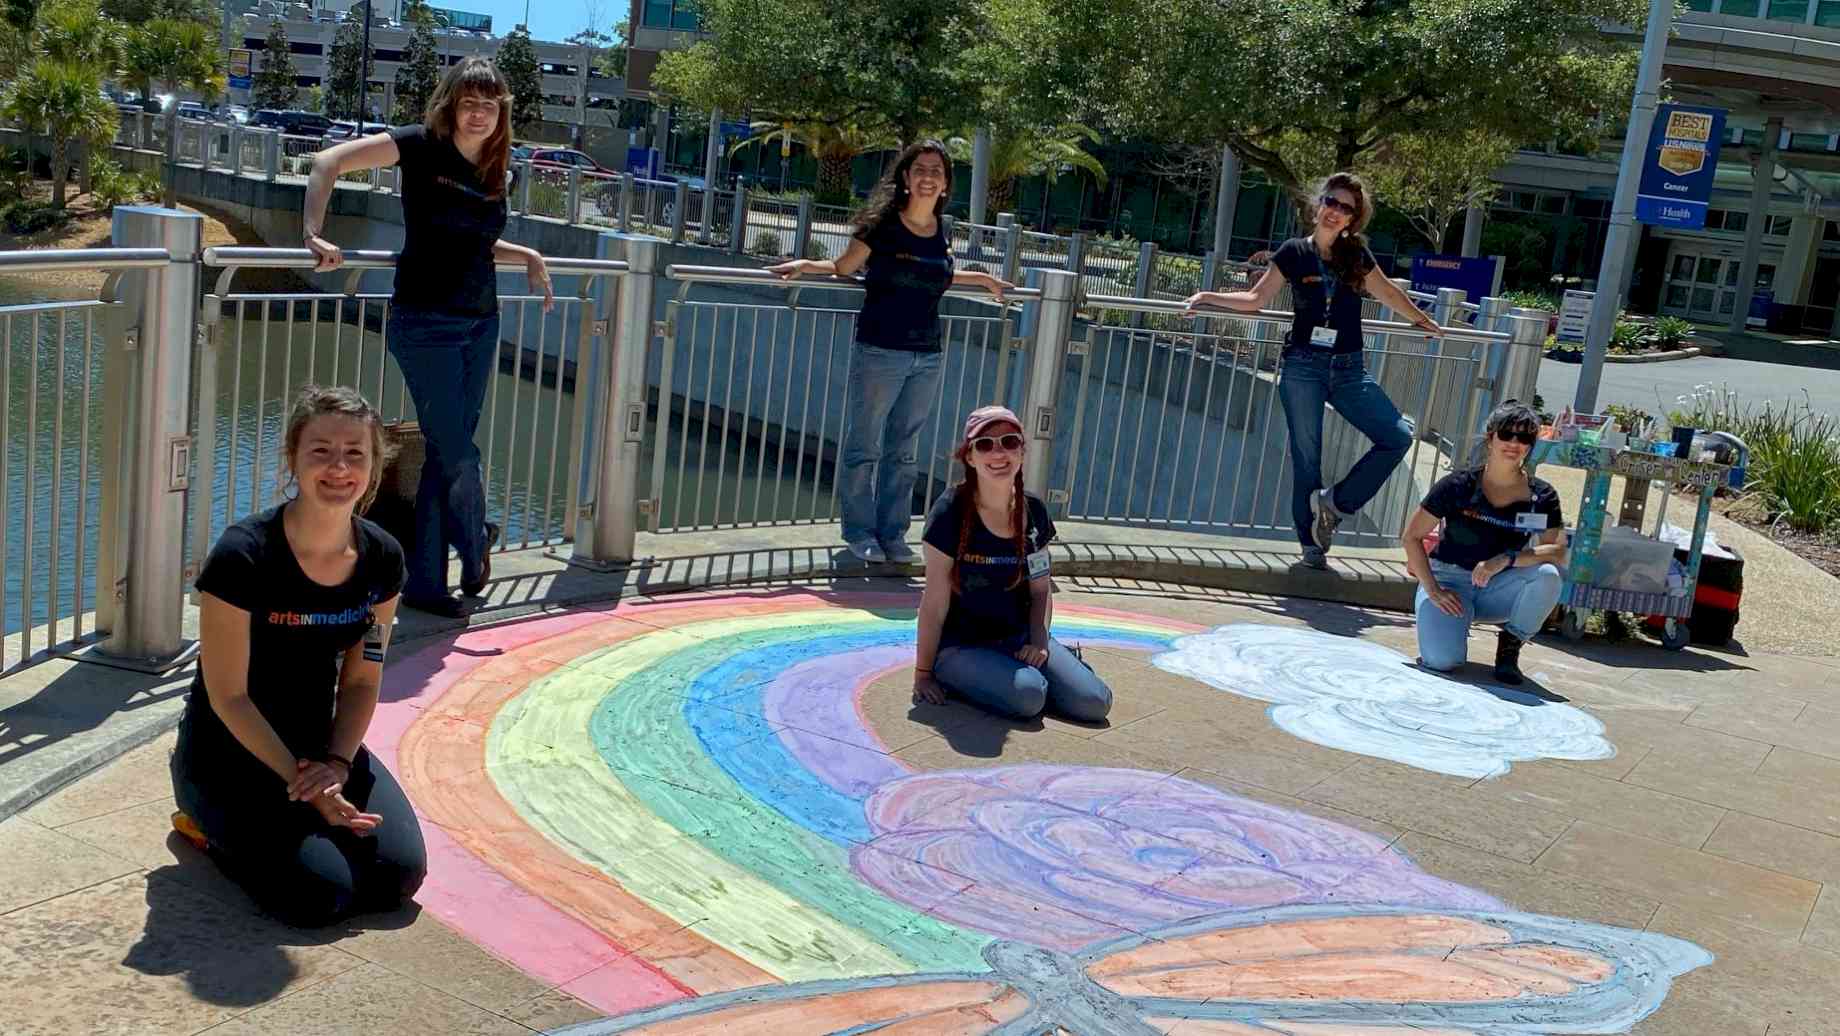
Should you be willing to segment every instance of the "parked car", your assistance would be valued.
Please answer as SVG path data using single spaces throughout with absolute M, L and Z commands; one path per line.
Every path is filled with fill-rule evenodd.
M 567 148 L 557 148 L 523 145 L 513 148 L 514 161 L 530 161 L 533 166 L 565 169 L 580 168 L 585 173 L 616 175 L 618 171 L 603 166 L 591 156 L 578 150 Z
M 361 125 L 351 120 L 333 120 L 331 127 L 325 132 L 325 139 L 339 141 L 376 134 L 387 131 L 389 127 L 381 123 L 367 122 Z
M 250 119 L 249 125 L 262 128 L 276 129 L 290 135 L 323 137 L 332 126 L 332 120 L 321 114 L 299 110 L 282 110 L 262 109 L 254 112 Z
M 213 116 L 209 108 L 202 104 L 197 102 L 186 101 L 179 104 L 177 113 L 179 118 L 203 121 L 211 121 Z

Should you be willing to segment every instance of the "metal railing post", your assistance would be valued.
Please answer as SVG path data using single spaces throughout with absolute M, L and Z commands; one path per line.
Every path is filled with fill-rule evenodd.
M 1502 376 L 1496 385 L 1500 399 L 1514 398 L 1530 403 L 1537 391 L 1537 384 L 1550 318 L 1547 312 L 1535 309 L 1516 310 L 1507 319 L 1510 338 Z
M 702 215 L 699 226 L 698 242 L 705 245 L 712 244 L 713 228 L 718 190 L 715 178 L 707 179 L 703 190 Z
M 617 302 L 595 369 L 598 404 L 593 418 L 595 462 L 592 505 L 579 522 L 571 561 L 591 567 L 612 567 L 631 563 L 635 555 L 639 492 L 639 455 L 644 436 L 647 408 L 645 374 L 647 354 L 654 335 L 653 297 L 660 270 L 661 241 L 634 237 L 625 240 L 628 272 L 619 279 Z
M 581 190 L 581 171 L 579 167 L 571 167 L 568 171 L 566 208 L 564 214 L 564 222 L 572 225 L 580 222 Z
M 271 183 L 275 181 L 279 172 L 281 152 L 281 139 L 279 131 L 275 130 L 267 134 L 264 143 L 264 177 L 266 181 Z
M 1009 213 L 999 215 L 999 221 L 1010 220 L 1004 224 L 1004 247 L 1002 279 L 1012 284 L 1018 283 L 1022 234 L 1021 228 L 1015 224 Z
M 798 200 L 796 228 L 793 243 L 792 258 L 801 259 L 808 255 L 812 229 L 813 203 L 810 195 L 801 195 Z M 949 223 L 946 229 L 948 251 L 950 248 L 951 232 Z
M 530 200 L 533 177 L 533 165 L 527 160 L 520 163 L 520 183 L 519 214 L 527 217 L 530 213 Z
M 1071 272 L 1084 275 L 1084 257 L 1086 241 L 1084 231 L 1073 231 L 1068 240 L 1068 253 L 1066 269 Z
M 1148 299 L 1154 283 L 1154 270 L 1158 253 L 1158 246 L 1153 240 L 1140 243 L 1133 293 L 1137 298 Z M 1133 327 L 1143 327 L 1146 321 L 1145 313 L 1137 312 L 1132 315 L 1131 322 Z
M 233 176 L 241 176 L 243 167 L 242 154 L 242 128 L 240 124 L 234 124 L 230 129 L 230 170 Z
M 1052 471 L 1052 453 L 1057 395 L 1066 347 L 1071 333 L 1074 313 L 1079 300 L 1081 279 L 1076 273 L 1042 269 L 1031 272 L 1031 286 L 1041 289 L 1029 349 L 1028 371 L 1023 398 L 1024 434 L 1029 439 L 1024 462 L 1024 481 L 1039 492 L 1046 488 Z
M 671 223 L 671 235 L 670 240 L 674 243 L 681 244 L 684 240 L 688 190 L 686 181 L 678 180 L 675 185 Z
M 630 172 L 621 173 L 620 185 L 619 218 L 618 226 L 622 232 L 630 233 L 632 228 L 632 213 L 634 197 L 635 181 L 634 175 Z
M 151 122 L 151 114 L 145 111 L 138 113 L 136 137 L 135 146 L 141 150 L 150 150 L 152 141 Z
M 198 331 L 202 216 L 150 206 L 118 206 L 113 213 L 112 239 L 118 247 L 158 247 L 167 249 L 174 259 L 165 267 L 131 273 L 122 286 L 127 328 L 121 341 L 110 345 L 134 354 L 129 362 L 116 366 L 130 379 L 123 398 L 121 451 L 105 458 L 104 482 L 114 479 L 121 496 L 114 510 L 119 532 L 109 564 L 113 582 L 98 592 L 115 594 L 117 612 L 105 652 L 162 668 L 178 661 L 185 647 L 181 626 L 186 493 L 191 475 L 190 419 L 192 354 Z
M 1208 250 L 1204 256 L 1202 265 L 1199 290 L 1214 291 L 1219 268 L 1218 256 L 1214 250 Z
M 736 255 L 743 254 L 745 247 L 745 237 L 748 221 L 748 202 L 747 191 L 744 186 L 736 185 L 731 216 L 730 253 Z

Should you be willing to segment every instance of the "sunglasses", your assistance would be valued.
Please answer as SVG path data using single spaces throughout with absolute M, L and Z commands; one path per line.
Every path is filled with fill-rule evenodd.
M 1023 448 L 1025 440 L 1022 435 L 1015 433 L 1007 433 L 1000 436 L 981 436 L 970 440 L 975 453 L 983 454 L 992 452 L 999 448 L 1011 452 L 1019 451 Z
M 1351 218 L 1356 215 L 1358 210 L 1355 206 L 1345 202 L 1334 196 L 1325 194 L 1318 199 L 1319 206 L 1341 212 Z
M 1496 437 L 1505 442 L 1517 442 L 1523 445 L 1530 446 L 1534 444 L 1537 438 L 1537 431 L 1524 429 L 1514 430 L 1504 428 L 1497 431 Z

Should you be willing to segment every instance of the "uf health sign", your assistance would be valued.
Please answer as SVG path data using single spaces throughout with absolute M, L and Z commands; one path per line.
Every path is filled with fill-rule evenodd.
M 1468 302 L 1477 303 L 1495 292 L 1498 281 L 1497 260 L 1491 256 L 1482 258 L 1442 255 L 1417 254 L 1412 259 L 1410 278 L 1412 290 L 1436 295 L 1436 289 L 1446 287 L 1465 290 Z
M 1697 229 L 1704 226 L 1725 123 L 1725 113 L 1722 109 L 1663 104 L 1657 110 L 1637 189 L 1636 218 L 1652 225 Z

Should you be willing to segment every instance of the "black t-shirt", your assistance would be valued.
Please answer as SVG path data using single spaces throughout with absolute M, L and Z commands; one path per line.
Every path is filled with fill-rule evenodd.
M 421 125 L 390 128 L 389 133 L 399 148 L 405 240 L 396 272 L 393 305 L 470 316 L 489 316 L 498 310 L 493 244 L 501 237 L 507 222 L 507 185 L 482 185 L 477 167 L 463 157 L 450 139 L 436 139 Z
M 404 555 L 396 539 L 363 517 L 354 519 L 358 558 L 350 576 L 339 586 L 325 586 L 307 578 L 287 541 L 280 506 L 247 518 L 226 529 L 212 549 L 195 583 L 196 588 L 250 613 L 248 695 L 294 755 L 312 758 L 327 750 L 331 735 L 341 655 L 356 643 L 370 626 L 373 606 L 397 595 L 405 579 Z M 223 783 L 227 789 L 278 778 L 228 731 L 211 706 L 200 665 L 181 724 L 181 747 L 191 774 L 202 783 Z
M 1564 528 L 1561 500 L 1551 484 L 1537 477 L 1530 477 L 1531 499 L 1500 508 L 1490 503 L 1483 492 L 1480 468 L 1454 472 L 1435 483 L 1420 505 L 1429 513 L 1444 520 L 1444 530 L 1431 558 L 1470 569 L 1479 563 L 1509 552 L 1525 549 L 1542 531 Z
M 952 281 L 954 265 L 942 223 L 932 237 L 923 238 L 912 233 L 896 213 L 861 238 L 871 250 L 864 267 L 865 296 L 856 331 L 856 342 L 888 349 L 919 352 L 936 352 L 941 349 L 940 300 Z
M 952 595 L 941 638 L 941 646 L 992 643 L 1029 633 L 1030 598 L 1028 574 L 1047 579 L 1044 553 L 1033 568 L 1026 557 L 1018 558 L 1014 540 L 995 536 L 976 513 L 974 500 L 965 503 L 973 508 L 969 539 L 960 553 L 962 513 L 955 486 L 938 497 L 926 520 L 924 542 L 957 559 L 961 589 Z M 1025 535 L 1028 556 L 1044 552 L 1056 533 L 1045 504 L 1033 494 L 1025 494 L 1028 526 Z
M 1293 347 L 1322 348 L 1312 345 L 1312 331 L 1319 326 L 1333 327 L 1336 333 L 1333 353 L 1360 353 L 1364 347 L 1361 330 L 1362 293 L 1341 282 L 1327 262 L 1317 252 L 1312 237 L 1287 239 L 1273 254 L 1271 260 L 1291 285 L 1294 319 L 1288 342 Z M 1378 265 L 1371 252 L 1364 250 L 1365 264 L 1369 269 Z M 1329 312 L 1325 321 L 1325 299 L 1329 304 Z

